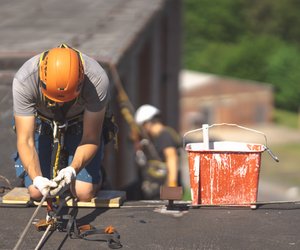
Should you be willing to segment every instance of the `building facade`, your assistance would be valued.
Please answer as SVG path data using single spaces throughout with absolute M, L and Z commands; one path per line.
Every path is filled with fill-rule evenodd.
M 231 123 L 240 125 L 259 124 L 271 122 L 273 109 L 273 90 L 271 84 L 264 84 L 246 80 L 223 77 L 195 72 L 189 71 L 183 71 L 181 75 L 180 92 L 180 107 L 181 121 L 180 125 L 182 133 L 202 126 L 202 124 L 208 124 Z

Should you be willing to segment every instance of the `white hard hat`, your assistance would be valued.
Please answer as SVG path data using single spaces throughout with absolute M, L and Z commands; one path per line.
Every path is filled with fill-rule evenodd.
M 135 114 L 135 120 L 137 124 L 141 125 L 145 122 L 150 120 L 155 116 L 159 114 L 160 114 L 160 110 L 155 107 L 151 105 L 145 104 L 138 108 Z

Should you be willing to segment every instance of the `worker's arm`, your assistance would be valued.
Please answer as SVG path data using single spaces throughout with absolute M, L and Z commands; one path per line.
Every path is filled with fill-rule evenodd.
M 98 112 L 91 112 L 86 110 L 84 114 L 83 121 L 83 133 L 81 141 L 79 145 L 76 150 L 71 166 L 75 169 L 77 173 L 91 161 L 95 155 L 100 145 L 100 140 L 102 129 L 103 122 L 105 114 L 105 108 Z
M 15 121 L 17 137 L 17 149 L 23 166 L 25 170 L 33 181 L 33 186 L 38 190 L 39 190 L 42 195 L 46 195 L 49 189 L 49 188 L 53 188 L 57 186 L 57 184 L 42 176 L 39 159 L 38 155 L 36 151 L 34 139 L 35 121 L 35 116 L 20 116 L 14 115 Z
M 165 156 L 168 173 L 166 185 L 170 187 L 175 187 L 177 186 L 178 170 L 177 171 L 178 165 L 178 157 L 177 152 L 175 147 L 168 147 L 163 150 Z
M 38 155 L 35 148 L 34 138 L 35 120 L 35 116 L 19 116 L 15 115 L 15 120 L 17 139 L 17 149 L 23 166 L 25 170 L 29 176 L 32 180 L 37 176 L 42 176 Z

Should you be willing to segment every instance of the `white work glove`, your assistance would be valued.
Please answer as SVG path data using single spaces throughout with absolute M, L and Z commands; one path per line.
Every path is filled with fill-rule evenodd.
M 48 178 L 40 176 L 36 176 L 33 181 L 33 185 L 41 192 L 43 196 L 47 194 L 49 190 L 49 189 L 58 187 L 57 186 L 57 183 L 48 179 Z
M 50 195 L 53 196 L 59 195 L 59 194 L 64 192 L 68 189 L 70 184 L 72 181 L 72 180 L 76 178 L 76 173 L 75 169 L 71 166 L 69 166 L 60 170 L 58 174 L 53 180 L 57 185 L 57 187 L 51 190 L 50 191 Z

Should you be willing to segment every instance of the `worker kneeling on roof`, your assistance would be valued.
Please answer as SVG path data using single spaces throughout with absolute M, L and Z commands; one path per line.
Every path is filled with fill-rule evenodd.
M 156 159 L 152 158 L 153 156 L 145 154 L 145 158 L 148 160 L 147 167 L 143 167 L 141 176 L 143 177 L 141 188 L 144 198 L 145 199 L 159 199 L 160 185 L 165 185 L 171 187 L 177 187 L 180 183 L 180 179 L 178 167 L 179 161 L 179 157 L 178 153 L 181 146 L 181 139 L 178 133 L 172 128 L 164 124 L 161 117 L 161 111 L 157 108 L 149 104 L 145 104 L 138 108 L 135 114 L 135 120 L 137 124 L 143 128 L 148 135 L 154 147 L 157 154 Z M 161 183 L 160 176 L 157 178 L 155 172 L 160 172 L 164 164 L 167 173 L 163 184 Z
M 102 177 L 100 169 L 106 136 L 103 135 L 104 122 L 106 118 L 109 99 L 109 80 L 107 74 L 97 61 L 64 44 L 52 49 L 30 58 L 17 72 L 13 81 L 13 101 L 14 119 L 17 138 L 17 152 L 15 156 L 15 164 L 17 175 L 22 177 L 32 199 L 39 200 L 50 190 L 50 196 L 56 196 L 70 187 L 74 196 L 83 201 L 90 201 L 101 187 Z M 59 148 L 60 152 L 59 159 L 53 159 L 53 143 L 57 136 L 57 131 L 61 134 Z M 56 174 L 53 174 L 53 161 L 58 169 Z

